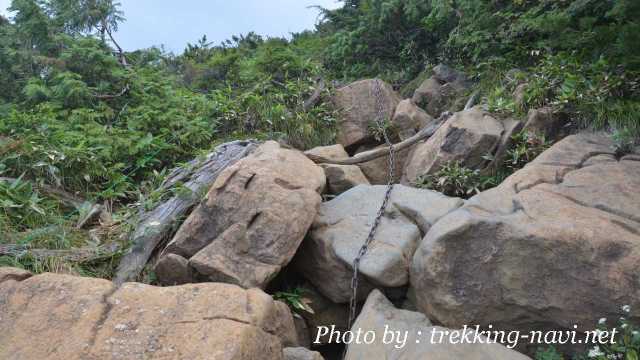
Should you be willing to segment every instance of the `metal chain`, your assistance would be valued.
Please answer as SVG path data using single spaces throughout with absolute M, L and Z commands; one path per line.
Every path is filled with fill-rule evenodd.
M 393 144 L 390 140 L 386 129 L 383 100 L 381 91 L 380 80 L 376 79 L 373 90 L 376 103 L 376 124 L 381 130 L 386 144 L 389 148 L 389 166 L 388 183 L 384 199 L 368 235 L 365 241 L 353 262 L 353 276 L 351 282 L 351 287 L 350 310 L 348 322 L 348 329 L 351 329 L 356 316 L 357 306 L 357 299 L 359 272 L 359 267 L 363 257 L 365 256 L 378 228 L 388 205 L 390 197 L 394 187 L 395 149 Z

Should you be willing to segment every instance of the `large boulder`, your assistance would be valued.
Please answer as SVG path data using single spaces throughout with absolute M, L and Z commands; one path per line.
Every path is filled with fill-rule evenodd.
M 215 182 L 203 203 L 195 209 L 166 248 L 156 266 L 156 272 L 160 281 L 165 284 L 181 283 L 190 276 L 193 281 L 208 281 L 234 283 L 246 288 L 255 287 L 263 288 L 292 259 L 314 218 L 321 200 L 320 194 L 325 186 L 324 171 L 300 152 L 283 148 L 276 142 L 266 142 L 250 155 L 224 171 Z
M 391 118 L 398 104 L 401 100 L 390 85 L 378 79 L 368 79 L 355 82 L 341 88 L 337 89 L 333 100 L 340 113 L 338 121 L 338 126 L 337 141 L 346 148 L 350 148 L 372 140 L 370 130 L 371 124 L 379 117 L 375 87 L 377 81 L 380 87 L 380 98 L 382 109 L 382 116 L 385 120 Z
M 362 343 L 349 345 L 345 360 L 371 359 L 408 360 L 428 359 L 433 360 L 450 360 L 454 359 L 475 360 L 530 360 L 530 358 L 499 344 L 491 343 L 486 343 L 487 338 L 481 338 L 484 343 L 460 343 L 460 336 L 452 341 L 450 336 L 442 336 L 442 342 L 438 334 L 445 332 L 455 333 L 456 330 L 433 326 L 428 318 L 421 313 L 397 309 L 389 302 L 381 292 L 374 290 L 369 296 L 363 308 L 352 329 L 353 333 L 359 331 L 364 334 L 371 331 L 375 334 L 374 341 L 370 344 Z M 397 342 L 384 343 L 385 330 L 407 335 L 405 345 L 399 349 Z M 457 331 L 462 334 L 463 329 Z
M 392 123 L 397 130 L 401 140 L 404 140 L 413 136 L 419 131 L 435 120 L 432 117 L 419 107 L 410 99 L 407 99 L 400 102 L 397 107 L 393 116 Z
M 479 106 L 468 110 L 456 113 L 440 127 L 432 137 L 416 146 L 405 166 L 403 178 L 403 183 L 416 183 L 420 176 L 437 172 L 446 162 L 458 161 L 464 166 L 474 169 L 481 169 L 486 163 L 486 155 L 494 154 L 501 142 L 502 137 L 505 132 L 505 124 L 484 111 Z
M 610 138 L 600 134 L 581 134 L 565 138 L 496 188 L 484 192 L 469 200 L 465 206 L 449 214 L 433 226 L 414 255 L 410 277 L 418 308 L 431 318 L 449 327 L 474 324 L 512 330 L 521 329 L 573 329 L 574 324 L 582 331 L 592 329 L 599 318 L 618 318 L 621 305 L 631 305 L 630 319 L 640 320 L 640 283 L 638 279 L 640 256 L 640 163 L 636 154 L 616 159 Z
M 240 360 L 265 359 L 283 359 L 283 346 L 297 346 L 291 313 L 285 304 L 275 301 L 259 289 L 245 290 L 235 285 L 211 283 L 162 288 L 135 283 L 127 283 L 117 289 L 111 281 L 51 274 L 44 274 L 21 280 L 7 280 L 0 282 L 0 359 L 236 359 Z
M 308 237 L 304 241 L 294 263 L 305 277 L 314 284 L 321 293 L 336 303 L 344 303 L 349 301 L 353 262 L 368 234 L 384 198 L 386 190 L 386 186 L 365 186 L 361 185 L 350 190 L 331 201 L 322 204 Z M 419 242 L 432 225 L 445 214 L 462 205 L 462 199 L 450 198 L 436 192 L 397 185 L 392 192 L 388 206 L 367 254 L 360 263 L 361 283 L 361 298 L 365 297 L 374 285 L 389 288 L 401 287 L 409 283 L 408 272 L 409 262 Z

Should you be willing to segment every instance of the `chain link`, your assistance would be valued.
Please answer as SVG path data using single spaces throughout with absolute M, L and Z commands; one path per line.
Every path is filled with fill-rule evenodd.
M 376 78 L 373 90 L 376 103 L 376 125 L 381 129 L 384 140 L 389 149 L 389 166 L 388 183 L 383 202 L 377 214 L 369 233 L 352 264 L 353 268 L 353 276 L 351 282 L 351 294 L 349 310 L 348 329 L 351 329 L 356 316 L 357 308 L 357 302 L 359 273 L 359 269 L 362 259 L 366 254 L 370 245 L 373 240 L 389 202 L 390 197 L 394 187 L 395 157 L 395 151 L 393 143 L 391 142 L 386 129 L 386 119 L 384 113 L 384 107 L 380 80 Z

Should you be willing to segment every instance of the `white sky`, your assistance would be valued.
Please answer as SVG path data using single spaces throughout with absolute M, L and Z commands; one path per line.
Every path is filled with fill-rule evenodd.
M 253 31 L 261 35 L 276 36 L 284 36 L 307 29 L 312 29 L 318 18 L 318 11 L 308 7 L 318 5 L 327 8 L 337 8 L 343 4 L 338 0 L 164 0 L 120 0 L 126 19 L 117 35 L 118 40 L 126 50 L 131 50 L 164 44 L 169 51 L 180 52 L 186 47 L 187 42 L 194 43 L 205 34 L 212 43 L 218 44 L 233 35 L 242 34 Z M 6 15 L 6 10 L 12 0 L 0 0 L 0 12 Z

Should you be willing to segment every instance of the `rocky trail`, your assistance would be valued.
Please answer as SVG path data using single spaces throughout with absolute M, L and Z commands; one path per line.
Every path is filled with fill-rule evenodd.
M 546 108 L 531 111 L 526 121 L 494 115 L 480 105 L 464 110 L 471 84 L 465 75 L 441 64 L 410 98 L 402 100 L 390 85 L 381 86 L 382 111 L 396 130 L 395 144 L 425 135 L 397 153 L 395 186 L 375 237 L 359 267 L 359 315 L 352 329 L 385 333 L 385 326 L 409 335 L 401 349 L 381 342 L 348 345 L 345 359 L 497 359 L 529 359 L 537 348 L 525 343 L 514 348 L 501 344 L 456 344 L 448 340 L 433 345 L 419 335 L 473 326 L 509 331 L 593 330 L 599 318 L 619 318 L 621 305 L 630 305 L 629 319 L 640 319 L 640 152 L 618 154 L 609 135 L 584 131 L 567 134 L 567 119 Z M 361 80 L 338 89 L 333 100 L 340 113 L 338 144 L 302 152 L 273 141 L 235 143 L 219 150 L 202 169 L 176 176 L 195 188 L 209 189 L 203 200 L 174 198 L 159 206 L 137 230 L 132 251 L 124 258 L 117 282 L 55 274 L 34 275 L 19 269 L 0 268 L 0 359 L 250 359 L 299 360 L 340 359 L 342 350 L 323 330 L 323 326 L 346 332 L 354 260 L 367 235 L 385 194 L 388 170 L 387 156 L 377 156 L 348 164 L 344 162 L 385 146 L 371 134 L 370 123 L 377 113 L 372 91 L 376 80 Z M 414 186 L 421 176 L 437 173 L 447 163 L 456 162 L 482 173 L 492 172 L 505 158 L 515 135 L 524 129 L 558 142 L 497 186 L 465 200 Z M 311 311 L 294 311 L 268 294 L 292 282 L 308 291 L 302 295 Z M 160 287 L 133 282 L 145 266 L 152 267 Z M 172 224 L 184 218 L 174 235 Z M 565 346 L 568 352 L 585 346 Z

